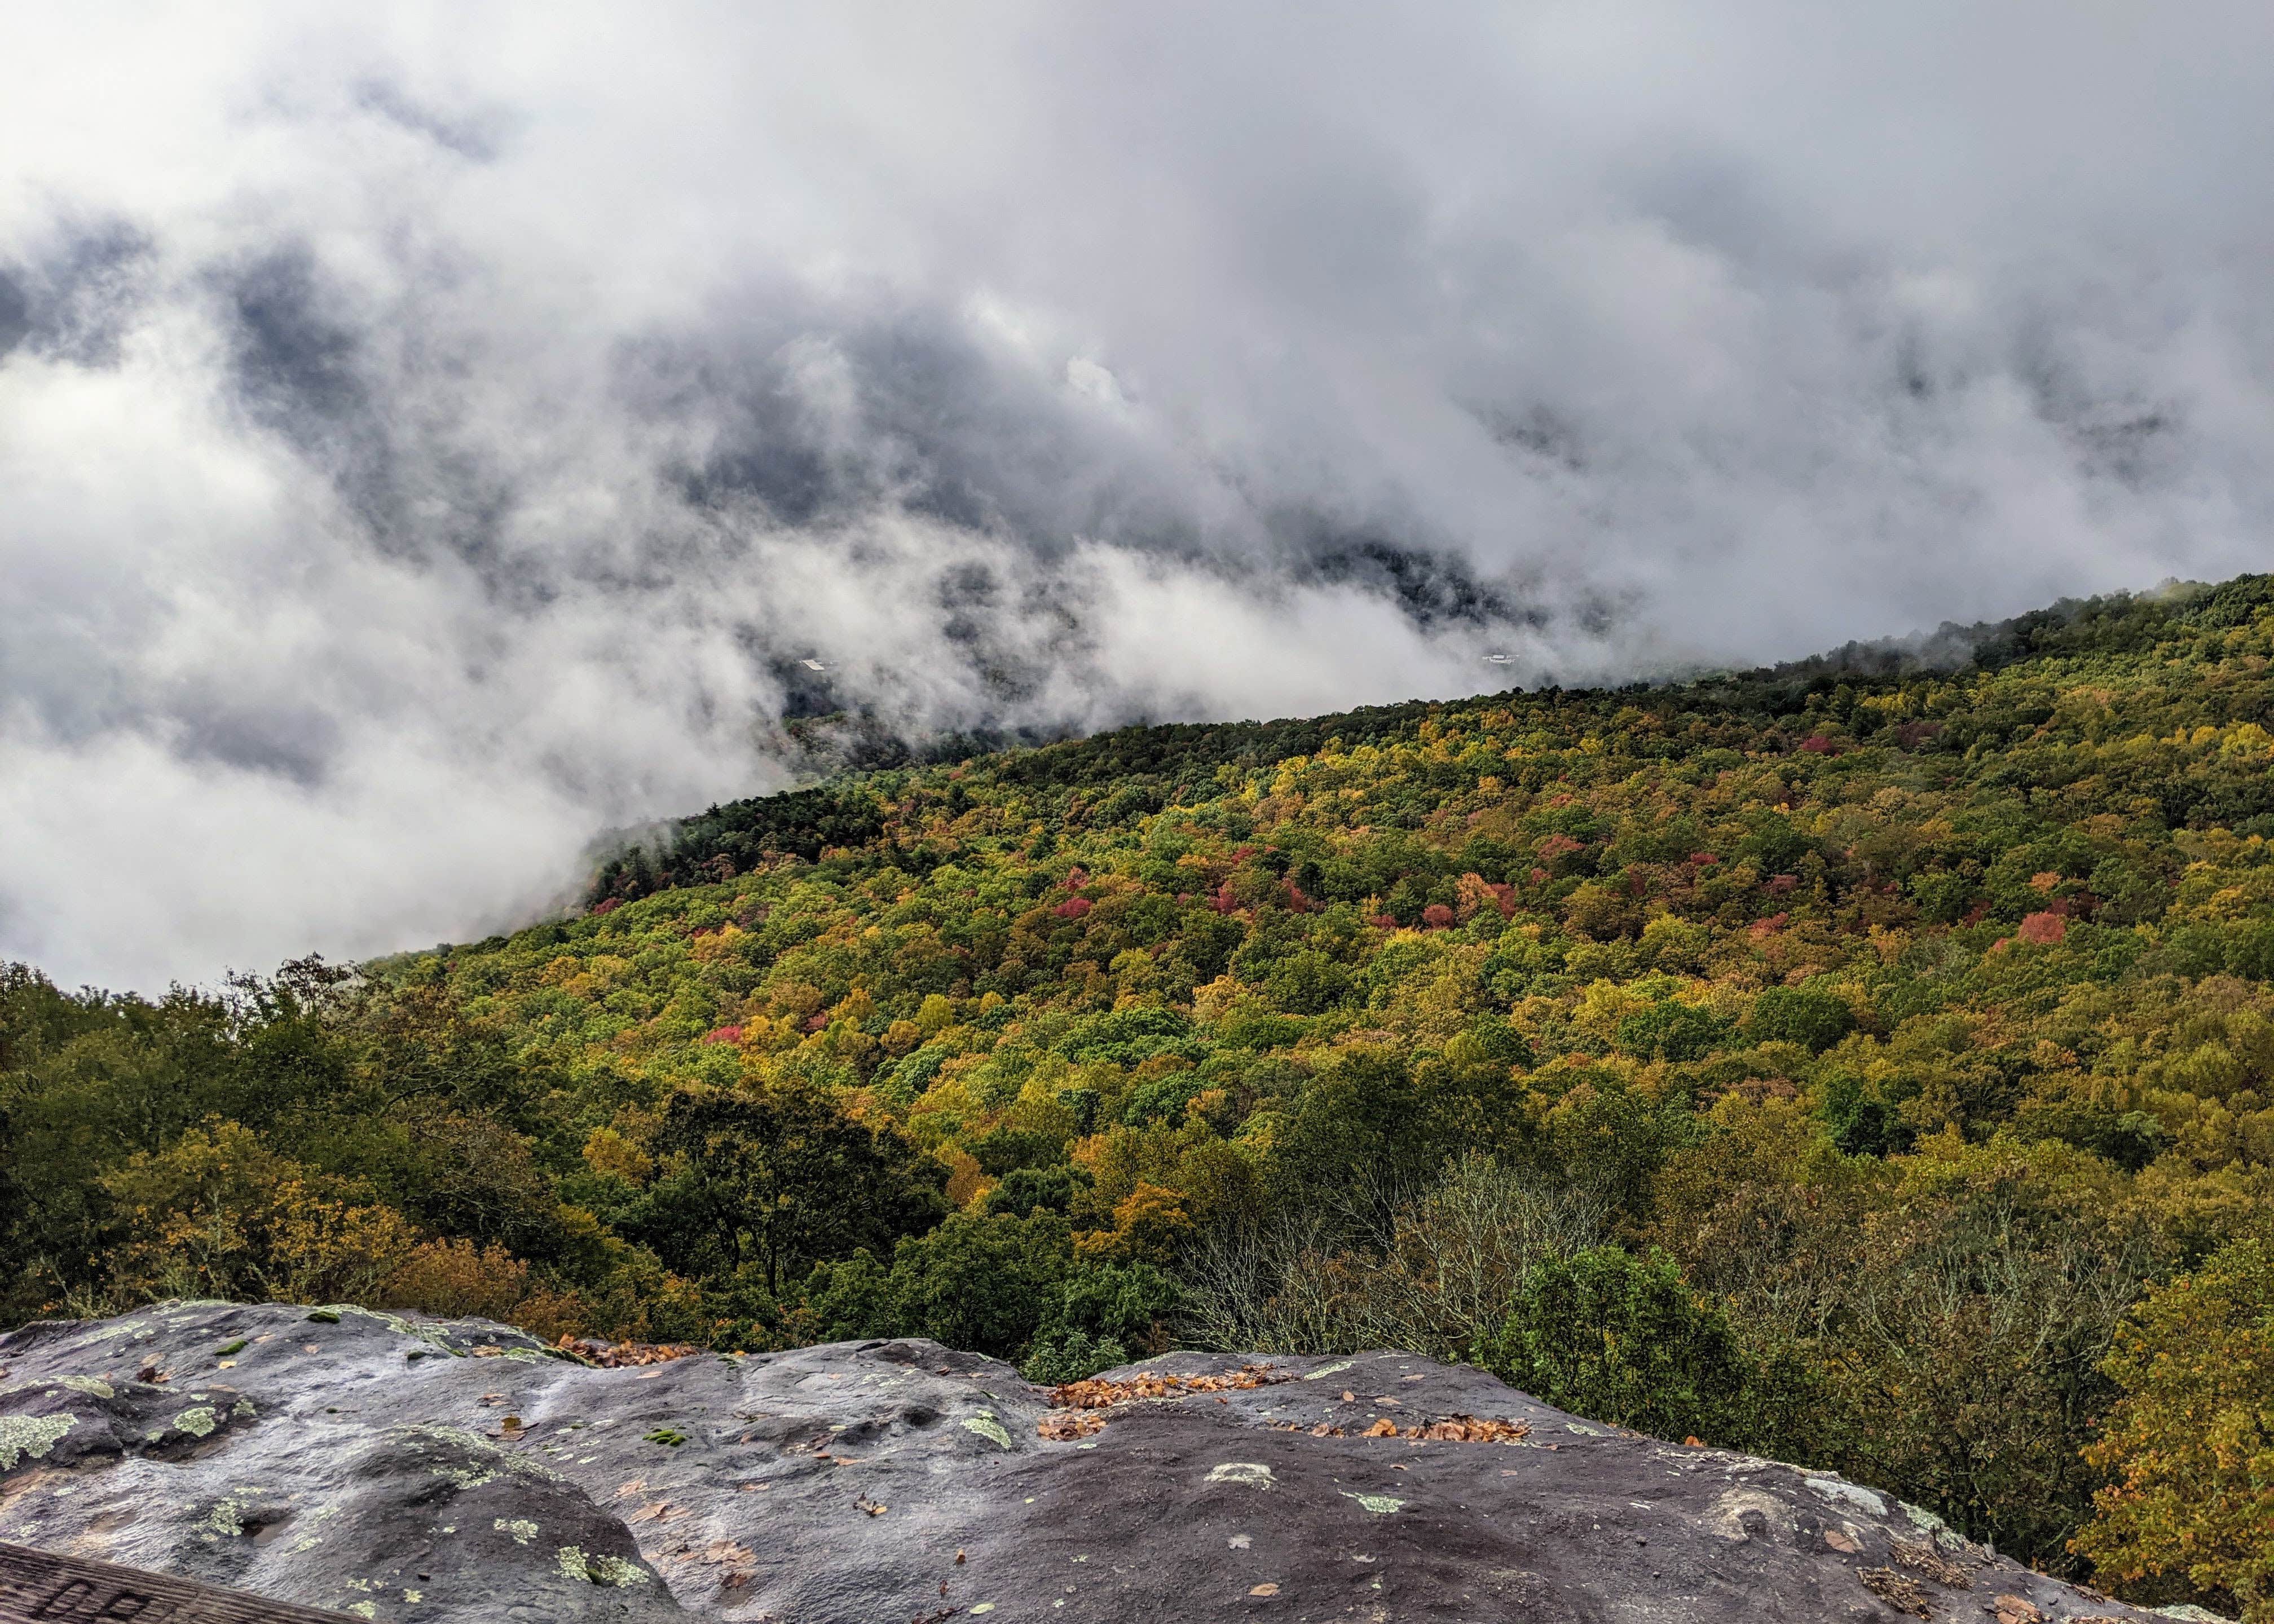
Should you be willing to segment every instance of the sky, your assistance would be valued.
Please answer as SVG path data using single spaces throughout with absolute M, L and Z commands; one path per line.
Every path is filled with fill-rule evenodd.
M 1747 665 L 2086 594 L 2269 568 L 2274 516 L 2274 10 L 2261 0 L 1639 4 L 1186 4 L 248 5 L 13 8 L 0 22 L 0 950 L 64 983 L 157 991 L 314 951 L 345 959 L 510 929 L 572 897 L 603 834 L 791 783 L 784 716 L 841 705 L 904 733 L 1294 715 L 1402 699 Z

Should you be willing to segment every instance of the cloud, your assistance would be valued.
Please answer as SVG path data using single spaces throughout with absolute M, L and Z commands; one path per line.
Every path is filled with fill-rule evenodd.
M 260 6 L 59 13 L 16 23 L 0 92 L 0 949 L 70 978 L 149 988 L 309 950 L 361 955 L 509 925 L 562 894 L 597 832 L 781 785 L 780 717 L 848 704 L 903 731 L 1293 713 L 1532 680 L 1600 680 L 1747 662 L 2176 575 L 2210 578 L 2263 563 L 2274 490 L 2274 328 L 2262 274 L 2274 237 L 2274 15 L 2243 3 L 2156 13 L 2060 6 L 1629 4 L 1373 11 L 1262 7 L 390 8 L 365 15 Z

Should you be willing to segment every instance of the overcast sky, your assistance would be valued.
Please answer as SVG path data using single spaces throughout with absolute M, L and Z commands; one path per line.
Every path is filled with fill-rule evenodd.
M 1377 701 L 1755 663 L 2093 591 L 2268 568 L 2274 508 L 2274 9 L 2263 1 L 1472 4 L 467 5 L 15 7 L 0 24 L 0 950 L 71 982 L 154 989 L 313 950 L 351 958 L 522 923 L 570 889 L 596 833 L 781 785 L 773 727 L 808 658 L 830 666 L 828 694 L 907 729 L 1299 714 Z

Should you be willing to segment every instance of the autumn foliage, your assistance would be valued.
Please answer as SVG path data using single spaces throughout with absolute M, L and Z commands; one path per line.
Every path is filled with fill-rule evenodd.
M 1598 1419 L 1803 1460 L 1892 1492 L 2030 1561 L 2151 1598 L 2265 1610 L 2263 1246 L 2274 1182 L 2274 583 L 2255 578 L 2074 604 L 1939 638 L 1675 686 L 1497 695 L 1265 724 L 1164 726 L 873 771 L 706 810 L 600 867 L 582 912 L 488 941 L 336 970 L 319 964 L 159 1000 L 61 992 L 24 966 L 0 972 L 0 1309 L 6 1317 L 107 1312 L 164 1293 L 357 1300 L 493 1317 L 606 1345 L 767 1349 L 832 1337 L 926 1336 L 1010 1359 L 1055 1387 L 1188 1344 L 1261 1357 L 1393 1346 L 1483 1364 Z

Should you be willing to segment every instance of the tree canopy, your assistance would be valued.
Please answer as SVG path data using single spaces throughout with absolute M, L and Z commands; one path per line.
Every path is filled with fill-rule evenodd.
M 23 966 L 0 975 L 0 1313 L 102 1312 L 160 1293 L 356 1295 L 400 1307 L 496 1312 L 539 1330 L 773 1347 L 828 1335 L 934 1335 L 1058 1379 L 1187 1341 L 1269 1352 L 1390 1344 L 1493 1363 L 1583 1410 L 1830 1466 L 1894 1491 L 2036 1562 L 2150 1595 L 2266 1611 L 2258 1380 L 2274 1109 L 2274 580 L 2062 604 L 2014 620 L 1683 683 L 1407 703 L 1298 721 L 1161 726 L 893 764 L 707 811 L 608 859 L 574 914 L 481 943 L 147 998 L 59 990 Z

